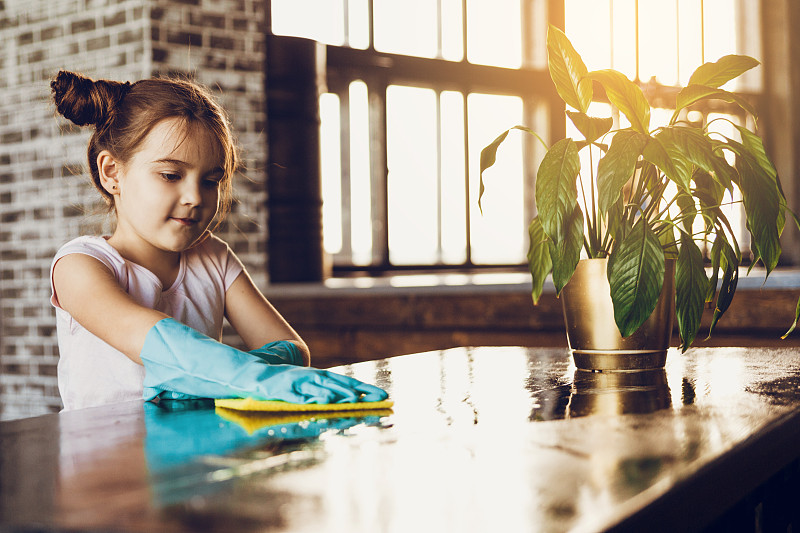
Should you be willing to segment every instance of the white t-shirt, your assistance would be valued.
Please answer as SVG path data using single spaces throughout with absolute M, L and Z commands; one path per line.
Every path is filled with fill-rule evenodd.
M 59 306 L 52 279 L 53 268 L 59 259 L 69 254 L 80 253 L 96 258 L 109 268 L 123 289 L 139 304 L 163 312 L 178 321 L 216 340 L 221 339 L 223 325 L 225 292 L 243 270 L 242 264 L 225 242 L 212 235 L 206 240 L 182 254 L 177 278 L 171 286 L 164 289 L 156 275 L 142 266 L 125 259 L 103 237 L 85 236 L 72 240 L 58 250 L 51 267 L 51 303 L 56 309 L 57 331 L 60 356 L 58 364 L 58 384 L 65 411 L 69 410 L 142 398 L 144 367 L 135 363 L 123 354 L 88 331 Z

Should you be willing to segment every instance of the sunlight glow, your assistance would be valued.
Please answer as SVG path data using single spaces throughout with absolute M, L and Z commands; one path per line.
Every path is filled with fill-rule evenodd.
M 437 9 L 437 3 L 426 0 L 406 0 L 399 2 L 392 0 L 374 0 L 375 47 L 377 51 L 424 57 L 437 57 L 437 31 L 439 24 Z
M 352 260 L 355 265 L 365 265 L 370 263 L 372 258 L 372 211 L 371 190 L 369 117 L 367 85 L 361 81 L 357 81 L 350 84 L 350 135 L 351 155 L 350 160 L 351 228 Z
M 483 175 L 492 185 L 487 187 L 487 191 L 482 200 L 483 214 L 477 208 L 479 185 L 479 154 L 482 147 L 488 144 L 500 133 L 512 125 L 522 123 L 522 100 L 516 97 L 472 93 L 468 98 L 468 105 L 471 202 L 477 207 L 471 211 L 472 249 L 474 262 L 479 264 L 523 262 L 527 250 L 526 233 L 528 223 L 524 219 L 524 194 L 521 133 L 516 132 L 508 137 L 498 152 L 497 163 Z
M 702 28 L 702 18 L 697 15 L 697 0 L 678 0 L 677 12 L 678 16 L 678 63 L 678 80 L 680 85 L 687 85 L 693 71 L 703 63 Z
M 541 102 L 530 102 L 526 117 L 520 97 L 482 94 L 459 90 L 391 85 L 387 91 L 387 214 L 390 261 L 394 264 L 460 264 L 467 260 L 468 247 L 475 264 L 524 263 L 527 249 L 526 223 L 534 211 L 533 172 L 523 173 L 523 135 L 513 131 L 501 148 L 495 165 L 487 174 L 487 192 L 483 200 L 483 215 L 478 209 L 478 159 L 481 148 L 510 126 L 535 119 L 534 130 L 547 133 L 550 117 L 536 118 Z M 374 35 L 370 35 L 369 0 L 272 0 L 272 29 L 275 34 L 305 37 L 331 45 L 367 49 L 371 46 L 382 52 L 463 61 L 517 69 L 525 62 L 545 69 L 544 36 L 545 0 L 408 0 L 404 2 L 373 0 Z M 760 47 L 758 32 L 745 32 L 745 24 L 756 25 L 760 0 L 649 0 L 564 0 L 566 33 L 590 70 L 615 68 L 633 80 L 685 85 L 693 71 L 704 62 L 732 53 L 759 55 Z M 321 95 L 320 102 L 324 248 L 344 261 L 366 266 L 374 260 L 373 226 L 381 221 L 371 219 L 384 208 L 372 203 L 380 197 L 380 177 L 370 155 L 380 132 L 370 131 L 367 83 L 352 82 L 349 93 Z M 757 69 L 723 88 L 761 90 L 763 73 Z M 746 235 L 738 191 L 725 209 L 733 225 Z M 530 24 L 531 50 L 523 50 L 522 15 L 536 18 Z M 653 109 L 651 129 L 664 125 L 672 111 Z M 608 117 L 610 106 L 593 102 L 589 114 Z M 711 126 L 728 136 L 736 133 L 728 123 L 719 120 Z M 630 126 L 625 116 L 612 108 L 616 129 Z M 536 168 L 543 153 L 534 142 L 533 161 L 524 163 Z M 582 151 L 582 169 L 589 166 L 588 153 Z M 567 135 L 577 134 L 567 119 Z M 344 127 L 349 138 L 339 138 Z
M 520 18 L 520 0 L 467 0 L 467 56 L 470 63 L 492 65 L 511 68 L 519 68 L 522 63 L 522 42 Z
M 341 131 L 340 116 L 340 103 L 337 94 L 326 93 L 320 96 L 320 143 L 321 181 L 323 202 L 322 209 L 322 221 L 324 230 L 323 239 L 323 246 L 326 253 L 334 254 L 341 251 L 343 242 L 342 227 L 342 209 L 341 148 L 339 131 Z
M 686 84 L 692 72 L 705 61 L 715 61 L 725 55 L 733 53 L 758 55 L 760 45 L 756 39 L 747 40 L 747 33 L 742 30 L 743 10 L 750 16 L 758 16 L 758 0 L 747 0 L 732 6 L 730 0 L 662 0 L 654 1 L 618 0 L 565 0 L 566 33 L 590 70 L 613 67 L 631 78 L 647 82 L 652 78 L 664 85 Z M 736 79 L 724 88 L 730 90 L 740 88 Z M 638 67 L 637 62 L 637 5 L 638 9 Z M 760 81 L 752 84 L 754 89 L 760 88 Z
M 388 180 L 388 222 L 390 261 L 395 265 L 435 263 L 437 258 L 438 240 L 437 236 L 439 195 L 437 184 L 437 105 L 435 92 L 429 89 L 397 86 L 390 86 L 387 90 L 387 146 Z M 414 109 L 416 113 L 408 113 L 407 109 Z
M 442 18 L 442 30 L 441 56 L 445 59 L 453 61 L 459 61 L 463 59 L 464 52 L 463 47 L 463 23 L 462 0 L 441 0 Z
M 590 71 L 609 67 L 611 63 L 611 33 L 609 0 L 567 0 L 565 4 L 565 32 Z M 624 29 L 614 29 L 618 31 L 624 31 Z
M 626 75 L 630 79 L 635 79 L 637 72 L 636 36 L 635 27 L 636 17 L 635 0 L 614 0 L 614 9 L 611 15 L 611 57 L 610 66 Z
M 652 78 L 664 85 L 676 85 L 678 72 L 677 57 L 678 44 L 677 37 L 676 0 L 659 0 L 655 2 L 639 2 L 639 25 L 640 29 L 639 50 L 639 59 L 640 63 L 639 78 L 643 81 L 648 81 Z
M 368 0 L 347 0 L 348 10 L 347 33 L 347 42 L 350 47 L 360 49 L 366 49 L 370 46 L 369 29 L 369 17 Z
M 283 35 L 303 37 L 334 45 L 341 45 L 345 43 L 344 34 L 344 13 L 342 0 L 271 0 L 272 32 L 277 35 Z M 304 13 L 316 13 L 314 17 L 300 16 Z

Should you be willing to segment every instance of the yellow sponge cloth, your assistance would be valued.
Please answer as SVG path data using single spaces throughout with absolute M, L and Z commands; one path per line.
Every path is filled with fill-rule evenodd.
M 379 401 L 375 402 L 358 402 L 342 403 L 320 404 L 301 404 L 272 400 L 256 400 L 252 398 L 238 398 L 234 399 L 215 399 L 215 406 L 236 410 L 278 412 L 317 412 L 340 411 L 358 411 L 382 409 L 389 409 L 393 406 L 394 402 L 390 400 Z
M 217 415 L 224 419 L 237 424 L 246 430 L 249 435 L 257 431 L 273 428 L 279 432 L 281 427 L 306 422 L 308 426 L 301 425 L 291 431 L 296 435 L 306 430 L 312 433 L 314 429 L 326 429 L 330 427 L 346 427 L 358 423 L 358 419 L 362 419 L 366 417 L 380 417 L 392 415 L 391 409 L 382 409 L 318 412 L 303 411 L 299 412 L 277 411 L 247 411 L 217 407 L 215 411 Z M 346 421 L 352 421 L 349 425 Z M 329 421 L 333 421 L 329 426 Z

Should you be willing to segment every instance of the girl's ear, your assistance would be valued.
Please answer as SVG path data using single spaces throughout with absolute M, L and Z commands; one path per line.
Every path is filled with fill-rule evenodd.
M 121 172 L 121 165 L 112 155 L 108 150 L 102 150 L 97 157 L 97 165 L 100 181 L 104 189 L 113 196 L 118 194 L 120 190 L 119 180 Z

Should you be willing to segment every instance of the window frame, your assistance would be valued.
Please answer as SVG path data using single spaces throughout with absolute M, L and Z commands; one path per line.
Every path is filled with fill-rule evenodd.
M 462 0 L 463 17 L 462 21 L 463 59 L 459 61 L 402 55 L 377 51 L 374 47 L 372 0 L 368 0 L 369 45 L 364 49 L 323 44 L 326 86 L 321 90 L 338 95 L 340 105 L 340 144 L 343 193 L 349 190 L 349 125 L 348 98 L 350 82 L 363 81 L 368 87 L 372 232 L 372 256 L 369 265 L 357 265 L 352 262 L 349 238 L 349 194 L 342 194 L 343 239 L 341 252 L 334 254 L 332 268 L 335 277 L 358 274 L 377 275 L 406 271 L 455 271 L 524 269 L 527 264 L 475 264 L 472 260 L 470 241 L 470 213 L 478 207 L 469 186 L 470 161 L 467 98 L 471 93 L 480 93 L 515 96 L 521 98 L 523 105 L 523 124 L 531 124 L 535 107 L 544 104 L 547 108 L 549 126 L 545 135 L 551 140 L 563 138 L 566 133 L 566 120 L 556 119 L 564 115 L 565 105 L 556 92 L 546 68 L 532 68 L 530 58 L 523 57 L 523 65 L 518 69 L 472 64 L 467 61 L 467 21 L 466 0 Z M 435 90 L 437 96 L 443 91 L 457 91 L 463 95 L 464 115 L 464 141 L 466 205 L 466 260 L 461 264 L 445 263 L 404 265 L 393 265 L 389 258 L 388 209 L 387 122 L 386 90 L 391 85 L 404 85 Z M 636 79 L 653 107 L 672 108 L 679 88 Z M 708 100 L 693 107 L 706 117 L 711 113 L 723 113 L 743 117 L 742 111 L 733 104 Z M 536 155 L 533 140 L 525 137 L 522 154 L 525 184 L 533 184 Z M 546 0 L 547 22 L 561 28 L 565 26 L 564 0 Z M 763 93 L 735 91 L 761 109 L 763 105 Z M 523 26 L 523 50 L 532 50 L 533 32 L 530 24 Z M 531 21 L 533 0 L 522 0 L 523 18 Z M 600 86 L 596 84 L 595 101 L 609 103 Z M 532 202 L 526 202 L 525 219 L 534 216 Z

